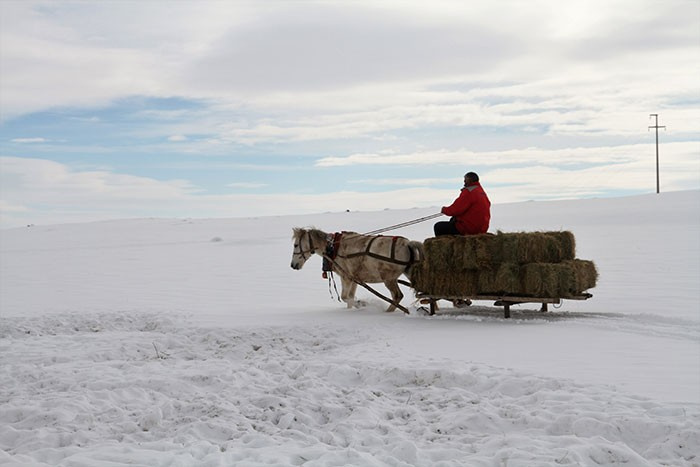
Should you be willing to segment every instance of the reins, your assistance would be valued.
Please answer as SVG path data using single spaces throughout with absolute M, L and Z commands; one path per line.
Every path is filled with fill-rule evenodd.
M 335 293 L 338 302 L 341 302 L 341 297 L 339 292 L 338 291 L 334 275 L 332 270 L 330 270 L 326 276 L 328 280 L 328 287 L 331 298 L 333 298 L 333 291 L 334 289 Z M 331 283 L 333 287 L 332 289 L 331 287 Z M 325 260 L 325 256 L 324 254 L 324 258 Z
M 442 213 L 435 213 L 435 214 L 412 220 L 408 221 L 402 223 L 379 229 L 368 232 L 363 235 L 374 235 L 405 227 L 423 222 L 432 219 L 436 218 L 443 215 Z

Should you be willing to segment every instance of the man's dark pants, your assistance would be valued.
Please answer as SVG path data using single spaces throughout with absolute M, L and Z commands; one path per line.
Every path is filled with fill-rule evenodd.
M 457 230 L 455 220 L 453 217 L 450 221 L 444 221 L 438 222 L 434 224 L 434 230 L 435 236 L 450 235 L 461 235 L 461 233 Z

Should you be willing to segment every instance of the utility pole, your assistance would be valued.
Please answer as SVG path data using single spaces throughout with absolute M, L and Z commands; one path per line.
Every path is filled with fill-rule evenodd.
M 661 128 L 665 129 L 667 127 L 658 125 L 658 114 L 650 114 L 650 117 L 655 117 L 655 125 L 647 127 L 650 129 L 653 128 L 656 130 L 656 193 L 658 194 L 660 193 L 659 172 L 659 148 L 658 129 Z

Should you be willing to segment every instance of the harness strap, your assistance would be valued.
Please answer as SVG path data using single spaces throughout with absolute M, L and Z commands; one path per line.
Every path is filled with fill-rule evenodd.
M 333 236 L 333 250 L 334 254 L 333 259 L 336 257 L 339 250 L 341 241 L 343 234 L 343 232 L 335 232 Z
M 333 268 L 333 262 L 337 256 L 340 247 L 340 243 L 344 232 L 337 232 L 333 234 L 328 236 L 328 241 L 326 246 L 325 253 L 323 256 L 322 269 L 323 272 L 332 272 Z
M 400 265 L 407 266 L 413 263 L 412 252 L 410 248 L 409 249 L 411 257 L 408 261 L 401 261 L 396 258 L 396 244 L 398 239 L 403 237 L 396 236 L 392 237 L 391 257 L 387 257 L 370 251 L 373 243 L 377 238 L 386 238 L 382 236 L 372 236 L 365 250 L 365 251 L 353 253 L 342 256 L 342 258 L 349 259 L 361 256 L 369 256 L 375 259 Z
M 299 253 L 298 253 L 304 260 L 309 259 L 305 256 L 308 254 L 310 258 L 310 256 L 315 253 L 316 248 L 313 242 L 313 237 L 309 231 L 303 232 L 308 236 L 309 246 L 309 250 L 303 250 L 301 243 L 301 239 L 303 238 L 303 234 L 299 239 L 299 245 L 298 243 Z

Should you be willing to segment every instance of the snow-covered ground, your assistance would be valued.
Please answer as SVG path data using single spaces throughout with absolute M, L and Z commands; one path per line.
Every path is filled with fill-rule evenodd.
M 312 258 L 301 272 L 290 269 L 292 227 L 313 225 L 326 231 L 353 230 L 362 232 L 432 214 L 434 209 L 241 219 L 146 219 L 0 230 L 0 465 L 123 466 L 290 466 L 559 466 L 563 465 L 700 466 L 700 191 L 623 198 L 495 205 L 491 231 L 570 230 L 576 234 L 578 258 L 595 260 L 601 275 L 592 299 L 584 302 L 565 301 L 562 307 L 543 316 L 534 304 L 513 307 L 513 320 L 483 301 L 464 311 L 443 306 L 441 314 L 432 318 L 419 313 L 383 313 L 384 304 L 362 289 L 358 293 L 370 306 L 350 311 L 331 298 L 327 283 L 320 276 L 320 258 Z M 431 221 L 395 232 L 418 241 L 431 235 Z M 412 304 L 412 293 L 405 289 L 404 305 Z

